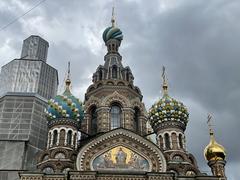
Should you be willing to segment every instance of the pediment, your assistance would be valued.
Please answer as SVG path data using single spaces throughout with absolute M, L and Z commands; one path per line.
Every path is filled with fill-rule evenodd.
M 124 129 L 120 128 L 108 132 L 94 139 L 82 147 L 79 151 L 76 164 L 79 171 L 134 171 L 157 172 L 166 172 L 166 161 L 164 156 L 160 149 L 154 144 L 148 140 L 138 135 L 131 131 Z

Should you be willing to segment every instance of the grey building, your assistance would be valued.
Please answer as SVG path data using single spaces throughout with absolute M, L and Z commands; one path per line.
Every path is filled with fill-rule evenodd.
M 47 99 L 53 98 L 57 94 L 58 80 L 58 74 L 57 70 L 46 63 L 48 47 L 49 46 L 48 42 L 38 36 L 31 36 L 25 40 L 23 44 L 21 58 L 12 60 L 1 68 L 0 81 L 0 160 L 0 180 L 14 180 L 19 178 L 17 172 L 36 168 L 36 155 L 46 146 L 47 134 L 47 124 L 44 111 L 47 105 Z
M 23 41 L 23 45 L 21 54 L 21 58 L 23 58 L 35 60 L 41 60 L 45 62 L 46 62 L 47 58 L 47 56 L 49 44 L 47 41 L 40 37 L 35 35 L 32 35 Z
M 22 92 L 37 93 L 43 97 L 47 99 L 53 98 L 57 94 L 58 80 L 58 74 L 57 70 L 49 65 L 43 61 L 39 60 L 25 59 L 15 59 L 5 65 L 1 69 L 0 80 L 1 96 L 8 92 Z
M 46 100 L 37 94 L 35 93 L 8 93 L 0 98 L 0 148 L 0 177 L 5 180 L 10 179 L 14 179 L 12 174 L 16 174 L 15 178 L 18 177 L 15 171 L 30 169 L 34 169 L 35 167 L 36 161 L 35 157 L 38 152 L 46 146 L 47 134 L 47 127 L 46 120 L 44 114 L 44 110 L 47 104 Z

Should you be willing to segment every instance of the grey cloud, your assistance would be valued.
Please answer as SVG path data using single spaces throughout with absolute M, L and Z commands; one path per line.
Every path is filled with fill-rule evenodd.
M 161 83 L 160 75 L 162 65 L 166 65 L 170 87 L 169 94 L 187 105 L 190 113 L 190 121 L 186 131 L 188 146 L 188 150 L 196 156 L 200 168 L 204 171 L 210 171 L 203 157 L 203 150 L 205 146 L 209 142 L 208 131 L 206 123 L 206 116 L 208 112 L 214 113 L 214 121 L 217 141 L 226 147 L 228 153 L 227 174 L 231 180 L 236 180 L 240 175 L 237 170 L 240 166 L 240 143 L 236 141 L 240 134 L 238 129 L 240 125 L 239 117 L 240 79 L 239 73 L 240 65 L 239 59 L 240 55 L 240 28 L 238 21 L 240 14 L 240 2 L 232 0 L 213 0 L 208 3 L 204 0 L 194 1 L 190 0 L 174 1 L 168 1 L 170 8 L 166 9 L 159 7 L 164 1 L 125 1 L 116 1 L 117 23 L 123 32 L 124 36 L 120 52 L 123 57 L 123 64 L 130 66 L 135 77 L 135 84 L 141 88 L 147 108 L 160 97 Z M 23 21 L 18 22 L 0 33 L 2 39 L 0 49 L 8 37 L 12 39 L 10 44 L 12 51 L 19 52 L 23 39 L 29 36 L 29 33 L 42 35 L 50 44 L 48 62 L 59 70 L 60 82 L 62 84 L 66 68 L 66 64 L 69 59 L 72 63 L 72 75 L 73 87 L 87 87 L 91 82 L 91 75 L 96 69 L 98 65 L 104 63 L 103 57 L 106 52 L 101 36 L 102 31 L 110 24 L 111 7 L 114 1 L 70 1 L 47 1 L 34 11 L 26 16 Z M 33 27 L 30 20 L 39 16 L 43 17 L 41 28 Z M 1 18 L 0 22 L 5 24 L 13 15 L 9 11 L 8 15 L 0 9 Z M 100 45 L 93 46 L 89 41 L 100 42 Z M 101 49 L 93 54 L 92 48 Z M 22 25 L 24 21 L 29 23 L 29 27 Z M 76 94 L 81 98 L 84 94 Z M 29 1 L 29 5 L 36 1 Z M 9 56 L 9 61 L 14 58 Z

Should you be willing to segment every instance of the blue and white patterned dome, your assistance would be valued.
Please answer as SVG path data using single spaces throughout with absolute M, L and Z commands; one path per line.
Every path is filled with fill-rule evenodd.
M 153 129 L 157 129 L 158 125 L 161 123 L 169 121 L 177 121 L 185 125 L 186 127 L 188 120 L 189 114 L 186 107 L 182 103 L 167 95 L 165 95 L 150 108 L 149 113 L 150 123 Z
M 109 40 L 111 39 L 115 39 L 121 42 L 123 38 L 123 36 L 122 31 L 118 28 L 114 26 L 112 26 L 107 28 L 106 27 L 105 31 L 104 31 L 102 36 L 105 43 Z
M 54 99 L 50 99 L 48 102 L 48 107 L 46 110 L 46 112 L 48 120 L 60 118 L 67 118 L 78 121 L 82 120 L 84 116 L 83 106 L 81 102 L 76 97 L 72 95 L 69 88 L 70 83 L 70 79 L 68 82 L 66 80 L 66 84 L 67 86 L 65 92 L 61 95 L 57 95 Z
M 177 122 L 181 124 L 182 125 L 180 126 L 185 128 L 188 122 L 189 114 L 186 107 L 183 103 L 176 100 L 168 95 L 168 87 L 165 76 L 165 67 L 163 67 L 163 97 L 153 105 L 152 106 L 149 111 L 149 113 L 150 123 L 153 129 L 156 130 L 160 127 L 161 127 L 162 123 L 169 122 Z

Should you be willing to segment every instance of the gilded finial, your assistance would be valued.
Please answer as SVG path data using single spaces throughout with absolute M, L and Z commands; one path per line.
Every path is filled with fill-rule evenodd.
M 66 86 L 66 90 L 70 90 L 70 86 L 71 82 L 70 77 L 70 62 L 68 62 L 68 69 L 67 74 L 67 78 L 65 82 Z
M 115 13 L 115 9 L 116 8 L 112 7 L 112 18 L 111 19 L 112 27 L 115 27 L 116 26 Z
M 166 76 L 165 67 L 164 65 L 162 69 L 162 75 L 163 83 L 162 87 L 163 89 L 163 93 L 164 97 L 166 95 L 168 95 L 168 85 Z

